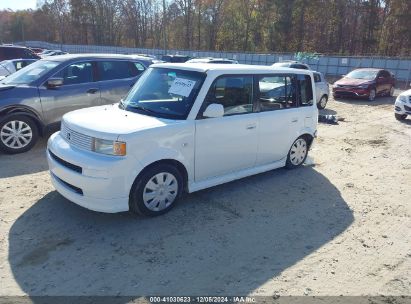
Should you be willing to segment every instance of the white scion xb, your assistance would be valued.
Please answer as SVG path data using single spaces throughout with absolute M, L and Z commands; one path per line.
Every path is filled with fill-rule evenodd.
M 183 191 L 192 192 L 262 172 L 285 166 L 291 168 L 302 166 L 316 134 L 318 115 L 315 99 L 316 94 L 312 71 L 258 66 L 209 64 L 153 64 L 142 76 L 123 100 L 116 104 L 73 111 L 63 117 L 61 131 L 52 135 L 48 141 L 47 156 L 53 184 L 59 193 L 76 204 L 92 210 L 104 212 L 120 212 L 129 210 L 149 216 L 161 214 L 171 209 Z

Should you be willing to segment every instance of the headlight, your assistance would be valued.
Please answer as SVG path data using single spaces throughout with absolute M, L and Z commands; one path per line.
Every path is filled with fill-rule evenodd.
M 365 89 L 368 88 L 368 85 L 358 85 L 357 88 Z
M 93 152 L 109 155 L 123 156 L 126 155 L 126 143 L 124 142 L 108 140 L 107 140 L 95 138 L 93 140 Z

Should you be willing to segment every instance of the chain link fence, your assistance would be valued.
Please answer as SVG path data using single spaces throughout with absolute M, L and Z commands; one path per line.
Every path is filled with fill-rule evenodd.
M 264 65 L 270 65 L 276 62 L 286 60 L 294 60 L 294 54 L 288 53 L 263 54 L 251 53 L 185 50 L 171 50 L 140 48 L 133 48 L 109 46 L 87 45 L 74 45 L 56 44 L 40 41 L 27 41 L 23 43 L 16 43 L 28 46 L 50 49 L 59 49 L 71 53 L 105 53 L 128 54 L 141 54 L 154 55 L 161 60 L 161 56 L 165 54 L 180 55 L 186 55 L 192 57 L 205 57 L 228 58 L 238 60 L 241 64 Z M 392 72 L 400 82 L 404 82 L 404 87 L 409 85 L 411 78 L 411 58 L 383 57 L 347 56 L 318 55 L 318 57 L 303 61 L 310 65 L 312 69 L 323 73 L 328 77 L 338 77 L 347 73 L 356 68 L 383 68 Z

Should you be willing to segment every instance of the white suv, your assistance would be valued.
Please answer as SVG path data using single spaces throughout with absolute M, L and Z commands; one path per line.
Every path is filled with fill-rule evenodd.
M 151 216 L 161 214 L 171 209 L 183 191 L 192 192 L 262 172 L 282 167 L 294 168 L 303 165 L 316 134 L 318 112 L 315 100 L 315 89 L 312 72 L 303 70 L 257 66 L 205 64 L 154 64 L 145 72 L 120 104 L 90 108 L 71 112 L 63 117 L 61 131 L 52 135 L 48 143 L 47 156 L 53 184 L 59 193 L 68 199 L 88 209 L 104 212 L 120 212 L 129 210 Z
M 406 119 L 407 115 L 411 115 L 411 89 L 401 93 L 397 98 L 395 102 L 395 118 L 400 121 L 401 121 Z

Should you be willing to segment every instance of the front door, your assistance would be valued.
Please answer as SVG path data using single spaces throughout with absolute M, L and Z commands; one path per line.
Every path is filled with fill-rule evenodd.
M 221 176 L 244 169 L 254 167 L 256 159 L 258 140 L 258 113 L 254 113 L 253 82 L 253 76 L 239 76 L 227 76 L 219 77 L 210 88 L 200 114 L 204 111 L 207 105 L 213 103 L 218 103 L 224 106 L 225 113 L 223 117 L 215 118 L 204 118 L 200 117 L 196 122 L 195 165 L 195 178 L 196 182 L 202 181 L 211 178 Z
M 55 88 L 48 88 L 45 84 L 39 87 L 39 91 L 44 115 L 48 124 L 56 123 L 60 121 L 62 116 L 66 113 L 74 110 L 93 106 L 97 106 L 101 104 L 100 99 L 100 92 L 98 86 L 94 81 L 93 62 L 85 61 L 87 62 L 81 62 L 73 63 L 66 67 L 56 74 L 51 77 L 56 78 L 63 78 L 63 85 Z

